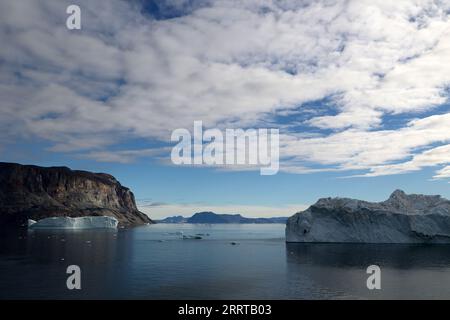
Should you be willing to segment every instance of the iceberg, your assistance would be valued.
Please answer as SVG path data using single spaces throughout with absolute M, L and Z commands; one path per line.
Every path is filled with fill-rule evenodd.
M 117 228 L 118 222 L 116 218 L 108 216 L 85 216 L 83 217 L 52 217 L 46 218 L 36 221 L 29 219 L 28 222 L 28 228 L 31 229 L 113 229 Z
M 323 198 L 306 210 L 298 213 L 288 219 L 286 227 L 286 242 L 322 242 L 345 243 L 450 243 L 450 201 L 437 195 L 431 196 L 414 194 L 408 195 L 397 189 L 388 200 L 376 203 L 346 198 Z

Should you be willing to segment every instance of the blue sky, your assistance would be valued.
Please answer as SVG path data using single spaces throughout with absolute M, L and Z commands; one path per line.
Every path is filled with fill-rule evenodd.
M 5 44 L 0 51 L 1 70 L 0 77 L 0 160 L 49 166 L 64 165 L 76 169 L 111 173 L 133 190 L 143 210 L 156 218 L 178 214 L 188 215 L 201 210 L 212 210 L 224 213 L 238 212 L 248 216 L 289 215 L 313 203 L 320 197 L 341 196 L 380 201 L 399 188 L 411 193 L 440 194 L 450 199 L 450 107 L 449 102 L 450 66 L 446 63 L 450 54 L 450 6 L 432 1 L 299 1 L 223 1 L 219 0 L 81 1 L 82 30 L 65 29 L 66 8 L 70 1 L 37 0 L 0 3 L 0 41 Z M 205 128 L 278 128 L 280 132 L 280 172 L 273 176 L 260 176 L 259 169 L 233 170 L 220 168 L 175 166 L 170 162 L 171 132 L 179 127 L 192 131 L 193 121 L 202 121 Z

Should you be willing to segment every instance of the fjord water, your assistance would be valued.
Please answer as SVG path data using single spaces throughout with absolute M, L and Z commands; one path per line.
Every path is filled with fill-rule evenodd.
M 130 229 L 108 230 L 50 231 L 0 230 L 0 299 L 38 298 L 75 299 L 351 299 L 407 299 L 450 298 L 450 245 L 385 245 L 329 244 L 286 244 L 284 240 L 284 224 L 197 225 L 157 224 Z M 382 274 L 380 290 L 368 290 L 366 286 L 366 268 L 373 264 L 380 265 Z M 66 286 L 66 267 L 74 264 L 81 267 L 81 290 L 68 290 Z M 203 239 L 183 239 L 181 235 L 199 236 Z

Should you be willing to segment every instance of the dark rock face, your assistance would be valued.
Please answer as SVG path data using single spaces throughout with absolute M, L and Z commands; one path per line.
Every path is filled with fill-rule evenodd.
M 119 220 L 119 226 L 134 226 L 153 222 L 143 213 L 137 209 L 133 193 L 127 188 L 122 186 L 113 176 L 106 174 L 72 170 L 66 167 L 42 167 L 9 163 L 0 163 L 0 226 L 9 225 L 22 225 L 29 219 L 37 220 L 47 217 L 67 216 L 71 217 L 88 216 L 113 216 Z

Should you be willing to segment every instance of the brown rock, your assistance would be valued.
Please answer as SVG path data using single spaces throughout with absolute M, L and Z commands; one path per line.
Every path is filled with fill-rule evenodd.
M 116 217 L 119 221 L 119 226 L 135 226 L 153 222 L 148 216 L 138 210 L 133 193 L 127 188 L 122 186 L 113 176 L 106 174 L 72 170 L 66 167 L 43 167 L 0 162 L 0 226 L 7 225 L 24 225 L 28 219 L 38 220 L 46 217 L 65 216 L 73 217 L 84 216 L 98 216 L 102 215 Z

